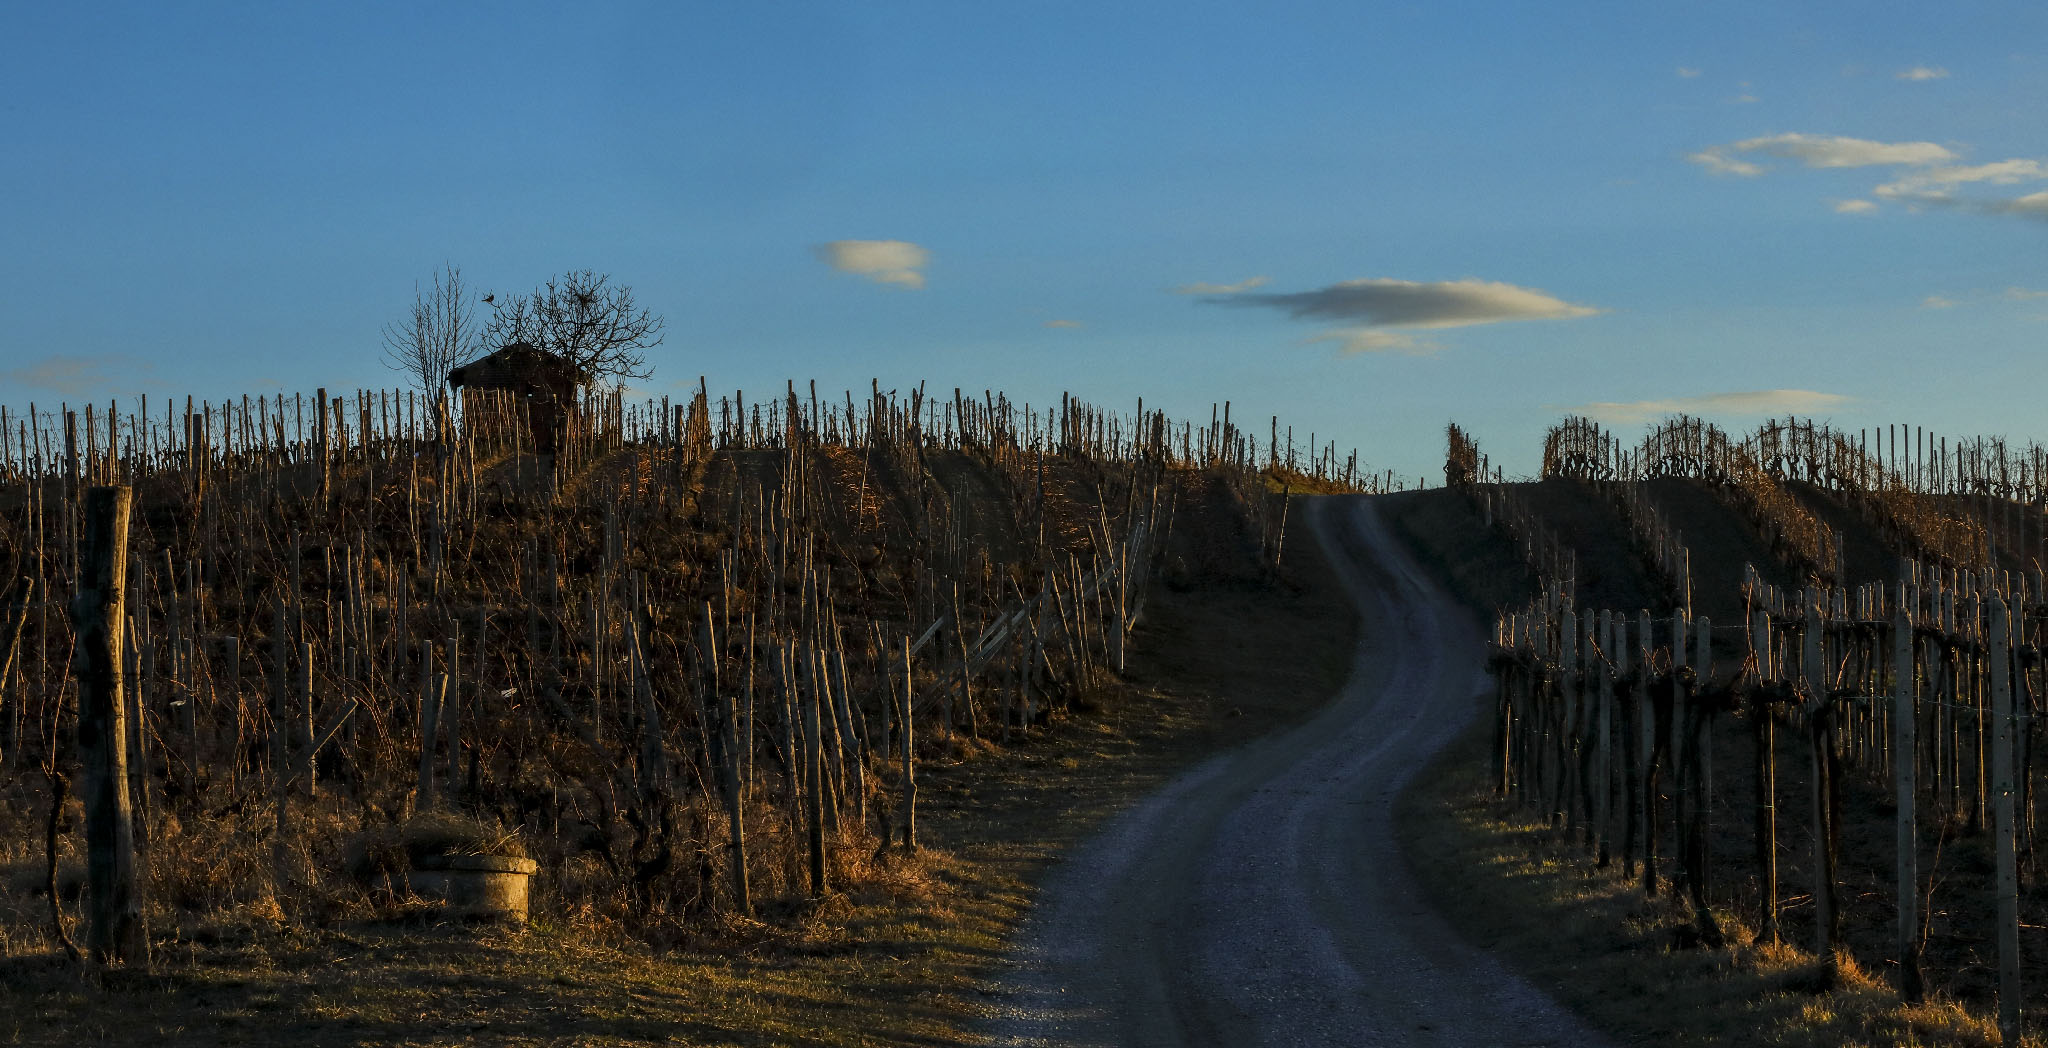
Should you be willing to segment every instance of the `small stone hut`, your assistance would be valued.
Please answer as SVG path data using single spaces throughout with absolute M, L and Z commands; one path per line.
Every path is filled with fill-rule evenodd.
M 578 388 L 582 385 L 582 374 L 563 357 L 522 342 L 514 342 L 448 372 L 450 388 L 469 390 L 502 390 L 522 397 L 532 433 L 532 446 L 537 453 L 552 454 L 557 447 L 566 418 L 576 409 Z

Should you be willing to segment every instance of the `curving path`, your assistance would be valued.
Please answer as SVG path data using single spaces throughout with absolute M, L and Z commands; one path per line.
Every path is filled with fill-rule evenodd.
M 1420 896 L 1394 834 L 1392 803 L 1413 774 L 1476 713 L 1485 681 L 1479 627 L 1418 567 L 1378 518 L 1371 498 L 1342 496 L 1311 501 L 1309 522 L 1361 612 L 1360 641 L 1349 682 L 1312 720 L 1206 762 L 1112 821 L 1052 873 L 1016 943 L 987 1032 L 996 1045 L 1599 1045 L 1604 1041 L 1540 992 L 1458 938 Z

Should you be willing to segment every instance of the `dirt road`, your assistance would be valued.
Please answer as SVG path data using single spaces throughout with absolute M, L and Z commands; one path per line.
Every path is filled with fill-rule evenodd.
M 1457 937 L 1423 900 L 1394 838 L 1393 801 L 1416 770 L 1476 714 L 1484 681 L 1479 626 L 1417 566 L 1377 517 L 1372 499 L 1347 496 L 1310 502 L 1311 524 L 1361 612 L 1360 641 L 1350 679 L 1339 696 L 1307 722 L 1206 762 L 1115 819 L 1052 874 L 1017 942 L 988 1032 L 997 1045 L 1596 1045 L 1603 1042 L 1542 994 Z

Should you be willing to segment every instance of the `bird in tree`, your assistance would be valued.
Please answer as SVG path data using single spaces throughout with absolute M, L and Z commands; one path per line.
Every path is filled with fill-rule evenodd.
M 630 285 L 612 282 L 608 274 L 599 274 L 587 269 L 562 273 L 527 295 L 511 295 L 501 302 L 494 293 L 481 300 L 494 310 L 483 331 L 482 345 L 503 346 L 521 342 L 555 355 L 571 366 L 584 384 L 619 383 L 651 376 L 645 352 L 661 343 L 665 319 L 637 305 Z

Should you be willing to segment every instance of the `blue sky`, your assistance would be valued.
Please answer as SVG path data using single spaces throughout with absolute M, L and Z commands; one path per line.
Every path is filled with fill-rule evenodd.
M 390 385 L 378 334 L 444 260 L 481 288 L 516 293 L 568 268 L 608 271 L 668 320 L 646 389 L 779 389 L 787 377 L 837 388 L 990 386 L 1042 405 L 1064 390 L 1126 409 L 1137 399 L 1194 418 L 1225 398 L 1256 433 L 1271 413 L 1409 476 L 1439 470 L 1443 423 L 1458 420 L 1509 470 L 1533 470 L 1543 427 L 1586 405 L 1632 435 L 1661 411 L 1691 409 L 1745 427 L 1763 410 L 1793 408 L 1852 427 L 1900 423 L 2042 438 L 2048 305 L 2048 4 L 1582 4 L 1178 4 L 386 5 L 9 5 L 0 50 L 0 404 Z

